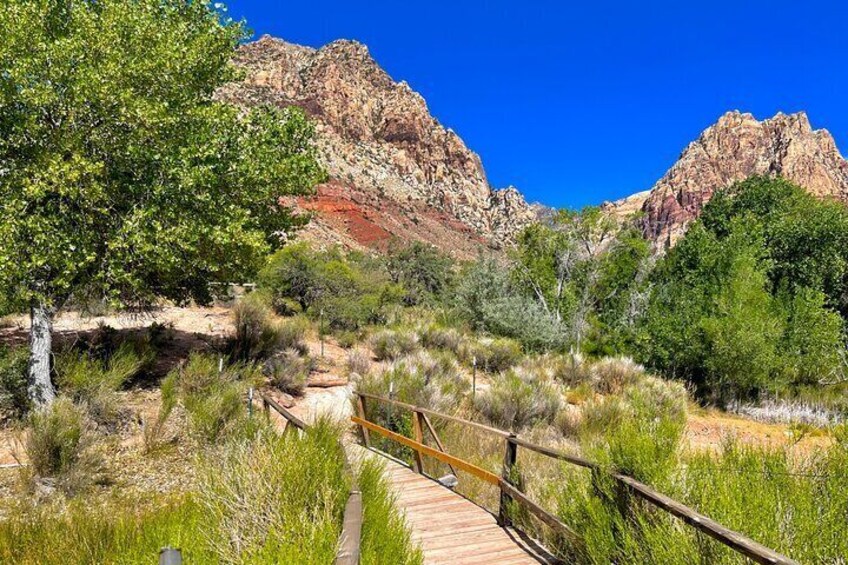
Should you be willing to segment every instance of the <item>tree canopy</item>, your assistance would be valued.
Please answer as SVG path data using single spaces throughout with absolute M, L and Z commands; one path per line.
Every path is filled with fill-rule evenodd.
M 0 12 L 0 206 L 0 283 L 20 306 L 36 301 L 57 308 L 72 296 L 91 294 L 130 306 L 144 306 L 160 295 L 175 300 L 210 300 L 210 282 L 236 280 L 255 270 L 263 257 L 280 239 L 273 234 L 293 228 L 299 222 L 277 203 L 281 195 L 306 193 L 324 176 L 311 147 L 312 127 L 300 111 L 267 108 L 248 112 L 215 100 L 215 89 L 238 76 L 230 60 L 246 29 L 206 3 L 181 0 L 12 0 Z

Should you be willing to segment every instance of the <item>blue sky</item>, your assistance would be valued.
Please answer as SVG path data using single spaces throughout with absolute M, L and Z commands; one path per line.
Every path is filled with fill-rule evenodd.
M 748 111 L 761 119 L 779 112 L 807 111 L 813 126 L 830 129 L 842 151 L 848 150 L 848 1 L 664 2 L 442 1 L 417 2 L 328 0 L 286 1 L 233 0 L 227 3 L 232 18 L 245 19 L 258 36 L 266 33 L 315 48 L 338 38 L 356 39 L 368 45 L 373 56 L 395 80 L 405 80 L 425 97 L 433 114 L 481 155 L 492 186 L 516 185 L 529 199 L 560 207 L 577 207 L 620 197 L 649 188 L 675 160 L 686 144 L 729 109 Z

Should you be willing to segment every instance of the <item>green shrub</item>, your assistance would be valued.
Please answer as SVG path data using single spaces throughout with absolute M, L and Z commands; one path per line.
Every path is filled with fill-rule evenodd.
M 419 338 L 422 346 L 429 349 L 439 349 L 449 351 L 456 355 L 458 355 L 465 340 L 464 336 L 456 329 L 439 326 L 435 324 L 431 324 L 419 330 Z
M 92 449 L 95 439 L 93 428 L 84 410 L 76 405 L 68 398 L 60 397 L 47 408 L 32 411 L 29 416 L 24 445 L 31 472 L 37 477 L 55 479 L 58 486 L 68 492 L 73 492 L 90 484 L 98 479 L 98 475 L 102 470 L 99 455 Z
M 461 349 L 460 358 L 467 364 L 472 364 L 476 358 L 477 367 L 488 372 L 500 372 L 505 371 L 514 366 L 522 356 L 521 346 L 515 341 L 504 338 L 492 339 L 484 338 L 474 342 L 469 342 Z
M 360 376 L 369 374 L 371 367 L 371 359 L 369 354 L 363 350 L 358 349 L 349 351 L 346 360 L 345 367 L 347 375 L 351 376 L 356 375 Z
M 61 351 L 56 360 L 56 381 L 60 391 L 77 402 L 85 404 L 91 417 L 99 424 L 110 425 L 121 419 L 123 412 L 116 392 L 151 365 L 154 358 L 154 351 L 146 342 L 136 341 L 124 341 L 103 360 L 93 356 L 93 353 L 83 353 L 72 350 Z
M 375 356 L 379 360 L 392 360 L 411 353 L 417 350 L 419 346 L 417 335 L 410 331 L 384 329 L 372 334 L 369 339 L 369 344 Z
M 511 370 L 493 377 L 490 388 L 477 394 L 474 406 L 491 422 L 498 427 L 518 431 L 538 423 L 552 424 L 562 404 L 560 393 L 551 382 L 533 373 L 519 370 Z
M 355 331 L 338 331 L 335 335 L 337 342 L 339 346 L 345 349 L 352 349 L 355 345 L 361 341 L 361 337 L 359 333 Z
M 21 347 L 15 349 L 0 347 L 0 418 L 7 419 L 20 419 L 28 412 L 30 405 L 28 390 L 28 366 L 29 354 L 26 348 Z
M 183 366 L 171 372 L 163 382 L 163 390 L 172 388 L 187 411 L 192 430 L 199 438 L 212 442 L 232 432 L 239 431 L 246 415 L 246 388 L 258 380 L 258 371 L 254 366 L 241 364 L 226 365 L 219 371 L 219 360 L 212 356 L 193 353 Z
M 273 317 L 271 309 L 265 303 L 260 295 L 255 293 L 245 296 L 233 309 L 234 334 L 231 340 L 231 354 L 234 359 L 244 361 L 261 359 L 272 355 L 279 346 L 281 335 L 280 326 Z
M 295 396 L 300 396 L 304 393 L 308 377 L 315 365 L 314 360 L 307 356 L 301 356 L 296 350 L 288 349 L 275 355 L 263 363 L 263 373 L 269 377 L 271 385 L 288 394 Z
M 327 423 L 319 422 L 300 437 L 297 433 L 282 437 L 270 429 L 261 432 L 251 441 L 236 442 L 225 447 L 203 472 L 200 485 L 201 501 L 222 542 L 215 545 L 220 562 L 281 563 L 329 563 L 333 561 L 341 526 L 341 518 L 349 487 L 343 464 L 344 454 L 338 442 L 338 431 Z
M 601 394 L 616 394 L 624 388 L 637 382 L 645 376 L 645 369 L 628 357 L 605 357 L 592 364 L 589 370 L 594 388 Z

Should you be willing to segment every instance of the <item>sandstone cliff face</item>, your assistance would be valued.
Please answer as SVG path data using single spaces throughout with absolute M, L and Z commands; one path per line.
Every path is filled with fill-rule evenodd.
M 661 249 L 672 245 L 685 231 L 688 224 L 698 217 L 703 206 L 716 191 L 753 175 L 781 175 L 821 198 L 835 198 L 848 202 L 848 164 L 838 151 L 831 135 L 825 130 L 813 130 L 806 115 L 802 113 L 788 115 L 780 113 L 769 119 L 758 121 L 750 113 L 728 112 L 685 149 L 680 158 L 652 188 L 640 207 L 643 215 L 640 221 L 645 232 Z M 607 209 L 620 215 L 633 208 L 642 198 L 641 194 L 619 202 L 629 202 L 624 208 L 618 203 L 607 204 Z
M 241 105 L 272 104 L 280 106 L 298 105 L 316 119 L 320 156 L 332 180 L 318 189 L 318 198 L 298 201 L 301 208 L 317 213 L 306 234 L 313 239 L 355 247 L 381 248 L 393 237 L 405 240 L 423 240 L 468 257 L 480 246 L 500 247 L 535 216 L 518 191 L 511 187 L 500 191 L 490 189 L 479 157 L 467 148 L 458 135 L 440 125 L 430 114 L 423 98 L 403 82 L 397 83 L 371 58 L 365 45 L 349 41 L 336 41 L 316 51 L 266 36 L 239 49 L 235 62 L 247 73 L 243 82 L 227 86 L 219 96 Z

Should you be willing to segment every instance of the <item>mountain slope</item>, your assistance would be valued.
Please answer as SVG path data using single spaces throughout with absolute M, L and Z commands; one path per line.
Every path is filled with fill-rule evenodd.
M 336 41 L 316 50 L 265 36 L 240 48 L 235 63 L 245 71 L 245 80 L 222 89 L 220 97 L 244 106 L 263 104 L 302 106 L 316 121 L 321 159 L 330 174 L 330 181 L 318 189 L 317 198 L 297 201 L 299 208 L 317 213 L 305 234 L 307 238 L 354 247 L 382 248 L 393 238 L 425 241 L 467 257 L 481 246 L 500 247 L 535 216 L 517 189 L 491 190 L 478 156 L 468 149 L 460 138 L 432 117 L 423 98 L 403 82 L 396 83 L 370 56 L 366 47 L 352 41 Z
M 685 232 L 686 226 L 699 216 L 701 210 L 714 192 L 753 175 L 779 175 L 803 187 L 816 196 L 837 199 L 848 202 L 848 162 L 841 156 L 831 135 L 825 130 L 813 130 L 804 112 L 788 115 L 780 113 L 769 119 L 758 121 L 750 114 L 734 111 L 726 114 L 686 148 L 679 159 L 646 195 L 642 193 L 604 206 L 613 213 L 621 215 L 638 208 L 643 216 L 638 220 L 645 233 L 661 247 L 669 247 Z

